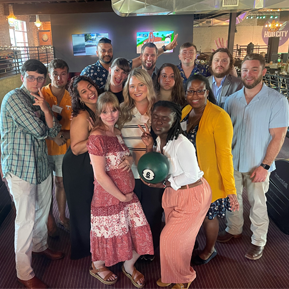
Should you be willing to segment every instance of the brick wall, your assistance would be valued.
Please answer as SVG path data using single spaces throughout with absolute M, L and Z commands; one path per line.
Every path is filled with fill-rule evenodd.
M 9 25 L 7 20 L 7 16 L 4 15 L 4 5 L 0 3 L 0 46 L 9 46 L 11 45 L 10 41 L 9 30 Z M 18 20 L 21 20 L 26 22 L 27 31 L 28 39 L 28 45 L 31 46 L 37 46 L 39 45 L 38 34 L 38 29 L 34 24 L 34 22 L 29 22 L 29 16 L 27 15 L 23 15 L 19 16 L 15 15 Z
M 4 14 L 4 5 L 2 4 L 0 4 L 0 46 L 9 46 L 11 45 L 10 41 L 9 30 L 9 25 L 7 19 L 7 18 Z

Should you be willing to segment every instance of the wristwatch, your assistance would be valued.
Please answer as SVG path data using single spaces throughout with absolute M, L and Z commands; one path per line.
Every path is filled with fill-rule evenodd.
M 266 164 L 262 163 L 259 165 L 265 169 L 265 170 L 269 170 L 270 166 Z
M 163 44 L 162 48 L 164 52 L 167 51 L 165 44 L 164 46 Z

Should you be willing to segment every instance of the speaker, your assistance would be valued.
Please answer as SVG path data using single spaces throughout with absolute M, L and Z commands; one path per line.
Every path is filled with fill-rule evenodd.
M 267 52 L 268 60 L 268 64 L 271 61 L 273 61 L 272 56 L 274 54 L 278 54 L 279 41 L 279 37 L 269 37 L 268 40 L 268 47 Z
M 282 53 L 281 56 L 281 60 L 284 62 L 282 63 L 286 63 L 288 59 L 288 53 Z

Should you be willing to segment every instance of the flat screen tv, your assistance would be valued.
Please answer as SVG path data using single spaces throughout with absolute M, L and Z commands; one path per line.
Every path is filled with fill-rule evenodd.
M 74 56 L 95 55 L 96 55 L 96 51 L 98 42 L 101 38 L 105 37 L 107 38 L 109 37 L 108 33 L 86 33 L 82 34 L 73 34 L 72 36 L 73 52 Z
M 157 48 L 161 48 L 164 45 L 166 45 L 172 42 L 174 38 L 174 31 L 153 31 L 149 32 L 137 32 L 137 53 L 141 53 L 141 48 L 145 43 L 149 42 L 153 42 L 157 47 Z M 173 52 L 173 50 L 168 50 L 164 53 L 168 53 Z

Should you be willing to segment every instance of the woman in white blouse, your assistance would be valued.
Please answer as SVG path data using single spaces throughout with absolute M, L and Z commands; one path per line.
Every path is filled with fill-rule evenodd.
M 155 143 L 155 151 L 162 153 L 170 160 L 170 172 L 168 177 L 163 183 L 153 184 L 146 183 L 147 186 L 158 188 L 165 188 L 162 201 L 162 205 L 165 213 L 166 224 L 161 234 L 160 241 L 161 277 L 157 282 L 157 285 L 163 287 L 168 286 L 172 283 L 176 284 L 171 288 L 188 288 L 197 275 L 194 270 L 190 265 L 191 256 L 197 234 L 205 217 L 211 201 L 211 190 L 209 185 L 203 177 L 203 173 L 199 168 L 197 161 L 194 147 L 190 141 L 182 134 L 182 130 L 180 125 L 181 113 L 181 109 L 177 104 L 167 101 L 158 101 L 153 107 L 151 119 L 151 127 L 156 137 L 155 141 L 150 133 L 148 126 L 146 129 L 140 128 L 143 133 L 142 138 L 148 152 L 152 151 Z

